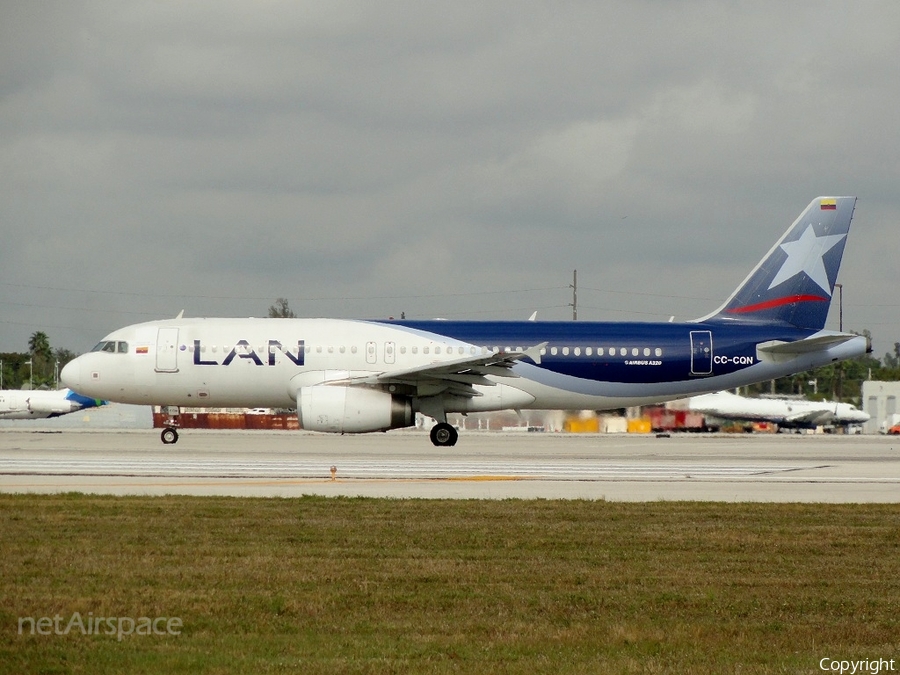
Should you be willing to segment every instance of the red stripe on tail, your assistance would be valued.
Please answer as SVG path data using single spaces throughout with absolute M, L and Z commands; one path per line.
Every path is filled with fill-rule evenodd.
M 815 301 L 818 302 L 828 302 L 828 298 L 820 296 L 806 295 L 795 295 L 775 299 L 756 304 L 727 310 L 727 313 L 734 314 L 739 314 L 750 313 L 769 309 L 794 303 Z

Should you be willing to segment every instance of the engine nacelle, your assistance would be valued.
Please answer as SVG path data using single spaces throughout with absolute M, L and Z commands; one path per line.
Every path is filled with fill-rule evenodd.
M 337 433 L 361 433 L 405 427 L 414 425 L 414 416 L 410 400 L 404 397 L 393 395 L 379 390 L 357 387 L 319 385 L 300 388 L 297 395 L 297 413 L 301 428 L 314 431 Z
M 27 399 L 27 407 L 30 412 L 48 416 L 66 414 L 78 410 L 80 406 L 76 403 L 66 400 L 39 398 L 36 397 Z

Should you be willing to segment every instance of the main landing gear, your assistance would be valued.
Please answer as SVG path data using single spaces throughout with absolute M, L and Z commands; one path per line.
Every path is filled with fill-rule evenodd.
M 436 446 L 454 446 L 458 439 L 458 432 L 453 426 L 445 422 L 437 423 L 431 430 L 430 435 L 432 443 Z

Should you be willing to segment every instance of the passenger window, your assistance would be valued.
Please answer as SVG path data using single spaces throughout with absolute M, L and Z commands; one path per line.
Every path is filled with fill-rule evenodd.
M 579 347 L 575 347 L 574 350 L 574 355 L 576 356 L 580 356 L 581 352 L 581 348 Z
M 564 356 L 568 356 L 569 354 L 569 347 L 563 347 L 562 352 Z
M 662 356 L 662 351 L 660 348 L 656 348 L 655 351 L 655 356 L 660 357 Z

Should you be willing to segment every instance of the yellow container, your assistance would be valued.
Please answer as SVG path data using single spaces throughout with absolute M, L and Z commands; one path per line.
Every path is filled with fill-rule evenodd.
M 638 419 L 634 419 L 628 420 L 628 433 L 639 433 L 648 434 L 652 432 L 651 420 L 647 418 L 640 418 Z
M 565 430 L 570 433 L 598 433 L 599 429 L 598 419 L 596 417 L 584 418 L 576 417 L 566 418 L 564 426 Z

